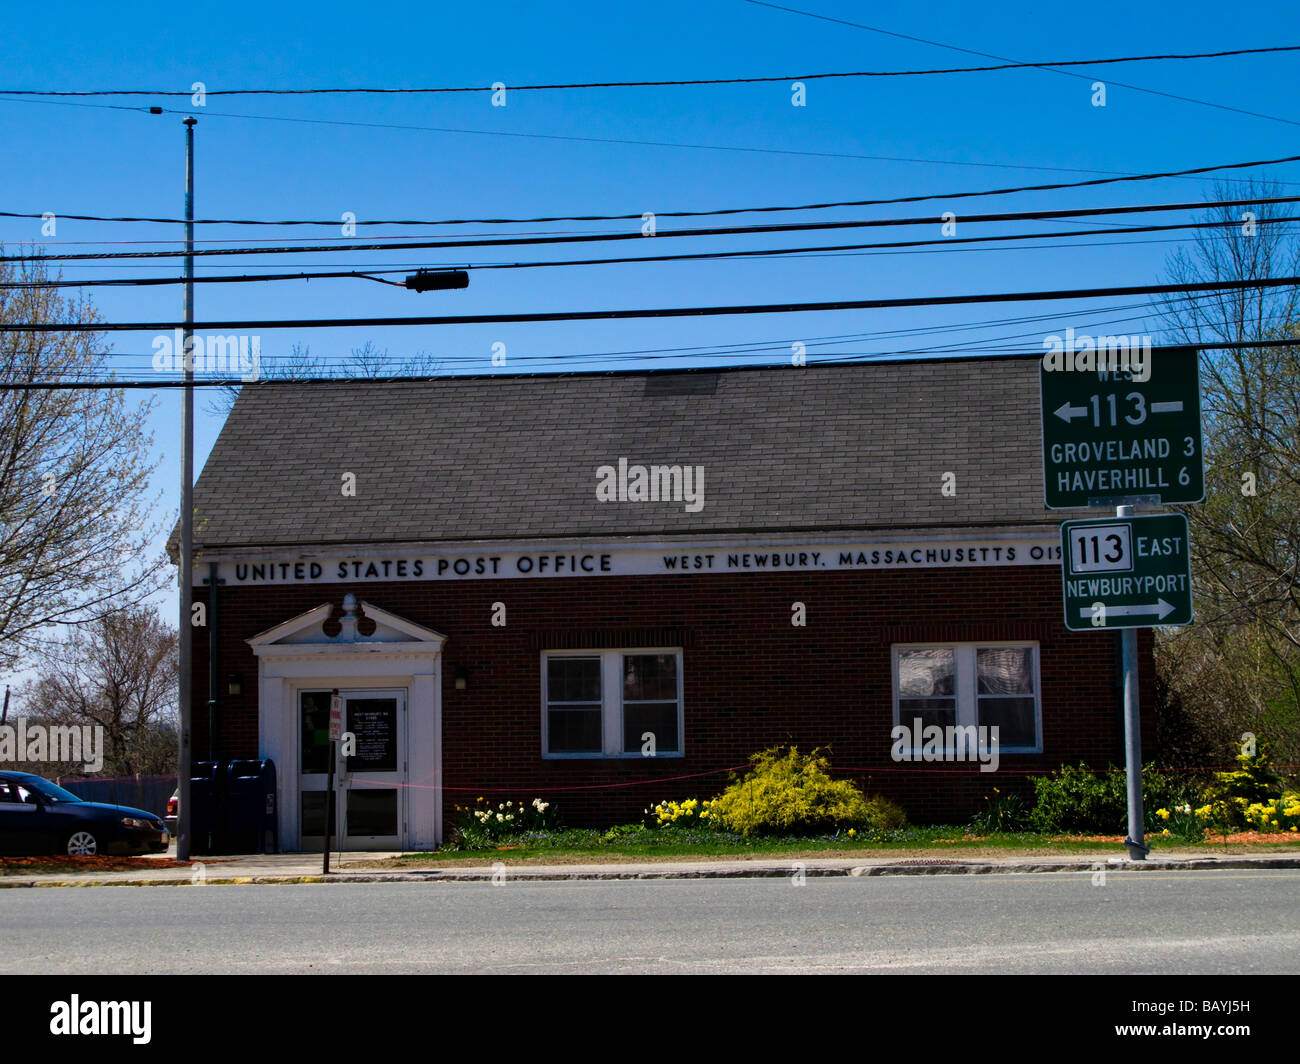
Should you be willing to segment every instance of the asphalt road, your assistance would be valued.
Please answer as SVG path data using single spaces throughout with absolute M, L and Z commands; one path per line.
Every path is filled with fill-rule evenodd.
M 1300 870 L 1108 872 L 1102 885 L 1089 873 L 812 878 L 797 886 L 789 879 L 463 883 L 0 889 L 0 971 L 7 973 L 294 973 L 443 972 L 447 973 L 980 972 L 1033 973 L 1300 973 Z

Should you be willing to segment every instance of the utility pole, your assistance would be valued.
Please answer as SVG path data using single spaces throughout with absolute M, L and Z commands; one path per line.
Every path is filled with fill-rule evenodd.
M 181 429 L 182 443 L 181 478 L 179 594 L 179 729 L 177 859 L 183 861 L 190 859 L 192 814 L 190 778 L 192 773 L 192 708 L 191 704 L 192 670 L 192 590 L 193 426 L 194 400 L 193 393 L 194 251 L 194 162 L 193 158 L 195 117 L 188 117 L 183 121 L 186 127 L 185 200 L 184 320 L 182 356 L 183 377 Z

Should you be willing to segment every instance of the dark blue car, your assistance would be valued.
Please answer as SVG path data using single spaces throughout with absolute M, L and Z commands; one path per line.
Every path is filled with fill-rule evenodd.
M 170 836 L 158 815 L 134 808 L 85 801 L 42 777 L 26 773 L 0 771 L 0 853 L 22 856 L 53 853 L 85 856 L 166 852 Z

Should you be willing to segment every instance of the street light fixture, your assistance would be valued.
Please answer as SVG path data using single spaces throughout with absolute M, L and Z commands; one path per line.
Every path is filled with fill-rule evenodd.
M 438 271 L 419 270 L 418 273 L 405 277 L 405 287 L 417 292 L 468 288 L 469 282 L 468 271 L 460 270 Z

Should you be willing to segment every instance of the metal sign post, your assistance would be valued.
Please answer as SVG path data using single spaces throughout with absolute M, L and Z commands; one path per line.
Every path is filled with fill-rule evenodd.
M 1205 498 L 1198 350 L 1191 348 L 1133 350 L 1131 338 L 1106 337 L 1106 352 L 1090 338 L 1081 358 L 1071 334 L 1068 357 L 1063 349 L 1039 362 L 1045 506 L 1050 509 L 1116 506 L 1115 518 L 1063 522 L 1061 532 L 1064 620 L 1069 631 L 1120 628 L 1128 821 L 1126 844 L 1131 861 L 1145 860 L 1138 674 L 1137 628 L 1192 623 L 1189 529 L 1184 515 L 1169 514 L 1135 517 L 1134 504 L 1196 503 Z
M 1123 672 L 1123 696 L 1128 818 L 1128 831 L 1125 843 L 1132 861 L 1144 860 L 1149 848 L 1145 846 L 1139 702 L 1137 632 L 1135 627 L 1127 626 L 1122 631 L 1121 661 Z M 1131 517 L 1132 507 L 1121 506 L 1117 508 L 1117 518 Z
M 1139 706 L 1137 628 L 1158 625 L 1188 625 L 1193 620 L 1187 519 L 1179 513 L 1134 517 L 1131 505 L 1118 506 L 1115 518 L 1065 522 L 1061 525 L 1063 590 L 1066 628 L 1077 631 L 1104 628 L 1122 628 L 1123 694 L 1129 836 L 1124 840 L 1132 860 L 1143 860 L 1149 849 L 1145 846 Z

